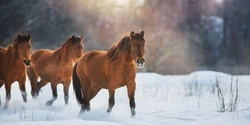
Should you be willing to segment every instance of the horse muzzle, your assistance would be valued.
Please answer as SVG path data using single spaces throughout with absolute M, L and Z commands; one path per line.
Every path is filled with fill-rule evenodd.
M 138 68 L 143 68 L 145 63 L 145 59 L 144 58 L 140 58 L 136 60 L 136 64 Z
M 24 64 L 27 66 L 31 66 L 31 61 L 29 60 L 24 60 Z

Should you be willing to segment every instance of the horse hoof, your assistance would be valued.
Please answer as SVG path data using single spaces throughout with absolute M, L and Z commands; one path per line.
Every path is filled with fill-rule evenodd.
M 82 109 L 79 111 L 79 115 L 80 115 L 84 114 L 86 110 Z
M 91 111 L 90 110 L 90 108 L 86 108 L 87 112 Z
M 9 109 L 7 108 L 10 106 L 6 105 L 4 107 L 5 109 Z
M 35 94 L 33 95 L 32 96 L 33 99 L 38 99 L 38 95 Z
M 50 106 L 54 103 L 51 101 L 47 101 L 46 104 L 48 106 Z
M 68 104 L 68 102 L 65 102 L 66 107 Z
M 110 113 L 112 109 L 110 107 L 109 109 L 108 107 L 107 112 Z
M 135 109 L 131 109 L 131 116 L 134 117 L 136 113 L 135 114 Z

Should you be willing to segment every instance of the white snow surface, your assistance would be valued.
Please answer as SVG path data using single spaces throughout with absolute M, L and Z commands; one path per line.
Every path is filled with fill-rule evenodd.
M 108 105 L 108 91 L 104 89 L 100 91 L 96 97 L 90 102 L 91 110 L 79 116 L 80 107 L 75 98 L 75 95 L 71 84 L 69 91 L 69 105 L 65 106 L 64 101 L 63 87 L 60 83 L 57 88 L 58 92 L 58 98 L 52 106 L 46 106 L 45 103 L 52 98 L 52 92 L 49 84 L 42 88 L 38 99 L 33 99 L 30 94 L 31 90 L 30 83 L 27 77 L 26 82 L 26 89 L 28 96 L 28 102 L 24 104 L 17 82 L 13 83 L 11 93 L 12 97 L 8 109 L 4 108 L 5 98 L 5 87 L 0 88 L 0 95 L 3 104 L 0 107 L 0 125 L 58 125 L 56 124 L 64 125 L 74 124 L 91 125 L 174 125 L 250 125 L 250 75 L 238 76 L 217 72 L 209 71 L 198 71 L 187 75 L 161 75 L 154 73 L 137 73 L 136 80 L 137 85 L 136 86 L 135 98 L 136 106 L 136 115 L 131 117 L 126 87 L 122 87 L 116 90 L 115 97 L 115 105 L 111 113 L 106 112 Z M 221 88 L 225 101 L 226 110 L 230 100 L 230 84 L 238 83 L 238 101 L 237 110 L 233 112 L 226 111 L 222 113 L 218 111 L 219 100 L 217 95 L 216 82 L 218 82 Z M 235 86 L 233 90 L 235 93 Z

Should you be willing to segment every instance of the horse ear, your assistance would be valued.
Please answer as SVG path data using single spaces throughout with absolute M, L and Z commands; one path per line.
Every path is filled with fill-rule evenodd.
M 21 38 L 20 33 L 17 38 L 18 38 L 19 41 Z
M 80 38 L 81 40 L 81 42 L 84 38 L 82 34 Z
M 140 34 L 143 38 L 144 36 L 144 31 L 141 31 Z
M 28 40 L 32 39 L 31 38 L 30 33 L 28 36 Z
M 130 37 L 133 38 L 134 34 L 135 34 L 133 30 L 132 32 L 131 30 Z
M 74 34 L 71 39 L 74 39 L 75 38 Z

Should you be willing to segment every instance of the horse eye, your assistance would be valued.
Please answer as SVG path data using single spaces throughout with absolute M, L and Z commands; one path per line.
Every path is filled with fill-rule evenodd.
M 73 47 L 72 50 L 75 50 L 77 48 Z

